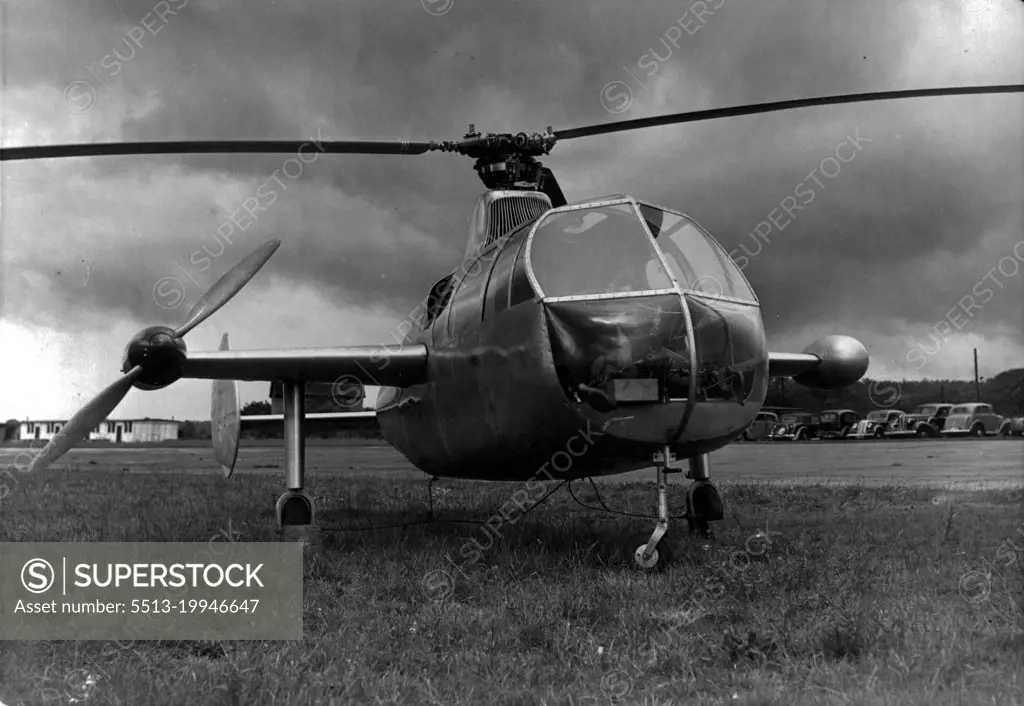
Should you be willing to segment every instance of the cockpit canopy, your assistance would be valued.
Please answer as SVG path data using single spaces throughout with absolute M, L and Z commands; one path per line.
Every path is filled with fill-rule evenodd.
M 528 254 L 528 263 L 546 297 L 605 295 L 674 290 L 676 280 L 682 289 L 702 294 L 756 303 L 756 298 L 744 277 L 728 255 L 709 234 L 684 215 L 624 197 L 616 197 L 612 200 L 559 209 L 544 216 L 533 233 Z
M 672 290 L 674 286 L 632 204 L 627 202 L 553 213 L 544 218 L 534 233 L 528 261 L 547 297 L 604 294 L 658 290 Z
M 673 275 L 684 289 L 712 295 L 756 302 L 756 298 L 746 279 L 725 250 L 705 231 L 691 219 L 682 214 L 640 202 L 639 209 L 651 233 L 662 250 Z

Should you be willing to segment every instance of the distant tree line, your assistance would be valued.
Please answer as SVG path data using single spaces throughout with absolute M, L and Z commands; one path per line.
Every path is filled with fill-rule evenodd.
M 268 415 L 272 413 L 272 407 L 270 401 L 252 401 L 243 406 L 241 410 L 241 416 Z
M 884 408 L 910 411 L 919 405 L 936 402 L 961 403 L 976 401 L 975 381 L 953 380 L 894 380 L 889 378 L 865 379 L 848 388 L 831 392 L 810 389 L 791 380 L 773 380 L 765 404 L 769 406 L 797 407 L 812 412 L 819 412 L 825 409 L 851 409 L 863 414 L 874 409 Z M 993 405 L 996 412 L 1005 416 L 1024 415 L 1024 367 L 1005 371 L 980 382 L 980 401 Z

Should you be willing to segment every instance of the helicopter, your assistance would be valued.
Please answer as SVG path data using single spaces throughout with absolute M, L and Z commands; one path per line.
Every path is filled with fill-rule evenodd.
M 625 193 L 569 203 L 551 169 L 539 162 L 558 142 L 631 130 L 780 111 L 883 100 L 1023 92 L 1024 84 L 847 94 L 678 113 L 540 133 L 479 133 L 473 125 L 461 140 L 434 142 L 384 141 L 323 141 L 318 148 L 333 154 L 418 155 L 440 151 L 470 157 L 486 191 L 476 200 L 463 262 L 431 286 L 401 344 L 232 351 L 225 333 L 218 351 L 189 352 L 182 338 L 228 302 L 265 264 L 282 243 L 271 239 L 234 266 L 203 295 L 179 326 L 147 326 L 130 339 L 123 356 L 122 375 L 75 414 L 33 459 L 32 470 L 44 469 L 77 444 L 118 405 L 132 387 L 157 391 L 182 378 L 212 380 L 211 431 L 214 456 L 229 477 L 237 459 L 241 425 L 237 381 L 268 381 L 282 384 L 286 489 L 275 504 L 279 528 L 317 530 L 316 506 L 304 480 L 305 386 L 316 381 L 380 387 L 375 410 L 383 436 L 417 468 L 434 477 L 507 481 L 572 479 L 618 474 L 655 465 L 658 496 L 657 522 L 649 537 L 631 548 L 634 567 L 644 571 L 661 570 L 672 557 L 665 538 L 669 529 L 668 476 L 684 471 L 676 462 L 686 460 L 685 516 L 691 534 L 712 538 L 711 523 L 724 519 L 722 497 L 710 477 L 709 454 L 735 440 L 762 408 L 771 378 L 791 378 L 812 388 L 832 390 L 852 385 L 866 373 L 870 361 L 864 345 L 850 336 L 826 335 L 799 353 L 769 352 L 759 301 L 745 276 L 718 242 L 688 214 Z M 0 161 L 91 156 L 217 153 L 290 153 L 300 148 L 300 141 L 171 141 L 51 145 L 3 148 Z

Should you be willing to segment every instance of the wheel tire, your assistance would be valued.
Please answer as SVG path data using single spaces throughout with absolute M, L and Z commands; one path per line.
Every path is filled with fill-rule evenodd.
M 877 429 L 874 433 L 873 435 L 875 439 L 882 439 L 884 436 L 884 431 L 881 429 Z
M 920 438 L 927 438 L 932 436 L 927 427 L 923 426 L 919 426 L 916 432 L 916 436 Z
M 707 557 L 709 552 L 713 549 L 716 543 L 716 537 L 708 522 L 703 520 L 697 520 L 687 519 L 688 531 L 688 543 L 691 549 L 697 552 L 697 556 Z
M 650 535 L 635 537 L 626 548 L 630 553 L 630 562 L 633 568 L 643 573 L 658 573 L 664 571 L 674 558 L 669 539 L 669 535 L 667 532 L 658 543 L 652 557 L 645 561 L 643 555 L 647 545 Z
M 983 437 L 985 434 L 984 426 L 979 423 L 971 427 L 970 434 L 975 437 Z

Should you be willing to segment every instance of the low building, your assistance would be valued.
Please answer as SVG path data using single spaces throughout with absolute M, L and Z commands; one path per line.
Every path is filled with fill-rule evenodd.
M 88 440 L 103 440 L 118 443 L 147 442 L 171 440 L 179 439 L 180 422 L 175 420 L 143 418 L 145 419 L 107 419 L 89 433 Z M 68 420 L 25 420 L 19 422 L 17 439 L 22 440 L 50 440 L 66 424 Z
M 18 431 L 17 440 L 48 440 L 53 437 L 66 422 L 68 420 L 25 420 L 20 422 Z

